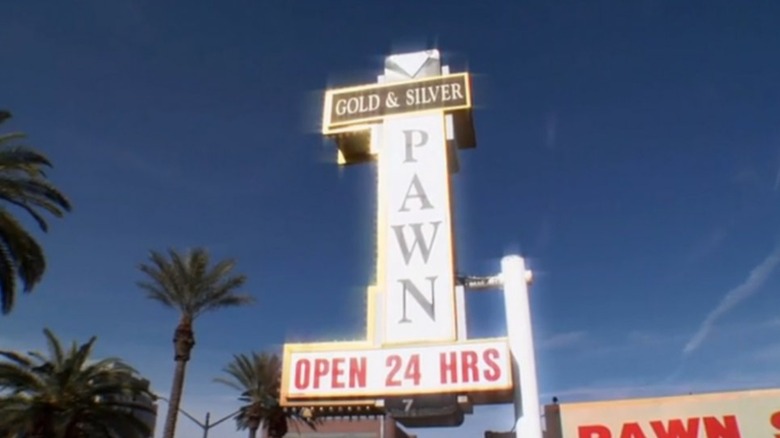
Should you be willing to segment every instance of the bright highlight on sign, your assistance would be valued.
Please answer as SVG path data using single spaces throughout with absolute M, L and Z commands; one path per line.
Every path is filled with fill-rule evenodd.
M 331 351 L 286 351 L 285 369 L 282 377 L 283 390 L 289 400 L 368 396 L 389 396 L 394 395 L 492 391 L 512 388 L 510 354 L 505 339 L 476 341 L 444 345 L 397 348 Z

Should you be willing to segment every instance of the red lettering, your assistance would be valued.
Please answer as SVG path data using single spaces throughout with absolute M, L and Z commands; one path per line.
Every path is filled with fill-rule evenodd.
M 723 416 L 723 424 L 715 417 L 704 417 L 703 420 L 707 438 L 741 438 L 739 427 L 737 421 L 736 416 L 732 415 Z
M 390 387 L 395 386 L 400 386 L 401 384 L 400 380 L 397 379 L 396 374 L 400 371 L 402 359 L 399 355 L 389 355 L 386 360 L 386 366 L 392 368 L 388 373 L 386 380 L 386 386 Z
M 330 368 L 328 359 L 315 359 L 314 362 L 313 389 L 317 389 L 320 387 L 320 383 L 321 379 L 327 375 Z
M 483 372 L 483 378 L 489 382 L 494 382 L 498 380 L 501 376 L 501 370 L 496 361 L 500 354 L 498 350 L 494 348 L 490 348 L 483 352 L 483 360 L 487 366 L 489 368 Z
M 365 357 L 358 358 L 350 358 L 350 366 L 349 364 L 350 373 L 349 382 L 350 388 L 365 388 L 366 384 L 366 363 L 367 361 Z
M 699 418 L 694 417 L 687 420 L 687 428 L 683 423 L 681 419 L 673 419 L 668 421 L 668 426 L 665 428 L 663 421 L 653 421 L 650 423 L 652 428 L 655 433 L 657 438 L 696 438 L 700 435 L 698 434 L 699 426 Z
M 295 388 L 299 390 L 303 390 L 307 389 L 310 383 L 309 378 L 311 367 L 311 365 L 308 359 L 301 359 L 296 362 L 295 369 L 295 377 L 294 382 Z
M 770 417 L 770 423 L 779 433 L 780 431 L 780 411 L 773 413 Z M 780 438 L 780 433 L 774 434 L 774 438 Z
M 479 380 L 477 366 L 478 360 L 478 356 L 476 352 L 472 351 L 461 351 L 461 374 L 463 383 L 475 382 Z
M 419 354 L 413 354 L 410 359 L 409 363 L 406 368 L 404 378 L 412 381 L 415 386 L 419 385 L 421 376 L 420 371 Z
M 441 384 L 454 383 L 458 383 L 457 374 L 457 355 L 454 351 L 449 353 L 440 353 L 440 376 Z
M 776 412 L 774 412 L 770 417 L 770 423 L 773 427 L 779 431 L 780 431 L 780 411 Z M 780 435 L 776 435 L 776 437 L 780 438 Z
M 391 368 L 388 373 L 386 380 L 386 386 L 400 386 L 404 383 L 398 376 L 403 364 L 403 358 L 399 355 L 389 355 L 386 360 L 386 366 Z M 415 386 L 419 385 L 421 377 L 420 366 L 420 359 L 419 354 L 412 354 L 404 369 L 403 380 L 412 382 Z
M 608 428 L 602 425 L 589 425 L 585 426 L 580 426 L 578 429 L 578 438 L 611 438 L 611 433 Z
M 620 438 L 646 438 L 646 436 L 642 430 L 639 424 L 635 422 L 631 423 L 624 423 L 621 433 Z
M 344 371 L 341 367 L 347 359 L 341 358 L 336 358 L 332 360 L 331 387 L 335 389 L 344 388 L 345 385 L 343 381 L 339 379 L 344 373 Z

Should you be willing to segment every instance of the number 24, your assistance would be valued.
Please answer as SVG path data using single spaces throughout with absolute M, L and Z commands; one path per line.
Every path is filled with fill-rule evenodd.
M 386 380 L 386 386 L 390 387 L 402 385 L 402 382 L 397 376 L 401 369 L 403 364 L 403 360 L 401 356 L 397 355 L 389 355 L 386 360 L 386 366 L 390 368 Z M 403 376 L 404 380 L 412 381 L 413 385 L 415 386 L 419 385 L 421 376 L 420 373 L 419 354 L 413 354 L 406 365 Z

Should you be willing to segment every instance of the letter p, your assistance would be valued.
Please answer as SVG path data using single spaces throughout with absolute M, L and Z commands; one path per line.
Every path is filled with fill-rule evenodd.
M 416 162 L 412 153 L 414 147 L 419 147 L 425 145 L 428 141 L 429 136 L 427 132 L 420 130 L 404 130 L 405 146 L 405 163 Z
M 585 426 L 580 426 L 578 429 L 578 438 L 611 438 L 611 434 L 608 428 L 602 425 L 589 425 Z

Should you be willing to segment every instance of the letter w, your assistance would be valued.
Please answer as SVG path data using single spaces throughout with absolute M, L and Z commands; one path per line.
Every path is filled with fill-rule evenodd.
M 650 423 L 654 432 L 658 438 L 697 438 L 699 435 L 699 418 L 694 417 L 687 419 L 687 428 L 680 419 L 673 419 L 668 421 L 668 428 L 665 428 L 662 421 L 653 421 Z
M 430 255 L 431 250 L 435 241 L 441 221 L 431 222 L 433 228 L 433 232 L 429 243 L 426 243 L 422 230 L 422 223 L 412 224 L 408 224 L 412 229 L 414 236 L 414 240 L 410 246 L 407 242 L 404 231 L 405 225 L 400 225 L 392 226 L 397 240 L 404 257 L 407 266 L 410 261 L 415 248 L 419 246 L 419 249 L 425 263 L 427 263 Z

